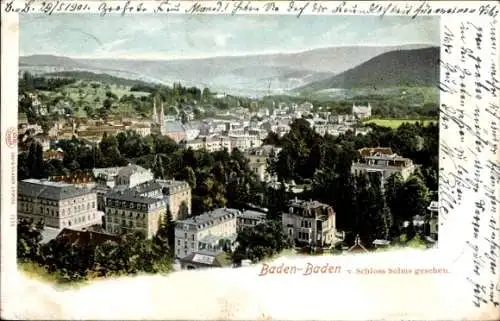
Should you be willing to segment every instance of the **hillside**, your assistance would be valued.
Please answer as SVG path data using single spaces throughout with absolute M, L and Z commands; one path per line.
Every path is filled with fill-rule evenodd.
M 324 90 L 334 88 L 342 88 L 347 89 L 369 87 L 367 88 L 389 87 L 426 86 L 435 86 L 439 78 L 439 65 L 440 49 L 437 47 L 409 50 L 397 50 L 382 54 L 363 63 L 356 67 L 329 78 L 311 83 L 295 90 L 302 92 L 308 92 Z
M 84 68 L 88 67 L 83 63 L 71 58 L 52 55 L 33 55 L 29 56 L 21 56 L 19 59 L 19 65 L 22 66 L 57 66 L 61 68 Z
M 118 77 L 103 73 L 97 73 L 85 71 L 65 71 L 63 72 L 52 72 L 43 74 L 44 77 L 64 77 L 71 78 L 77 80 L 95 81 L 106 84 L 113 85 L 132 87 L 137 85 L 149 87 L 153 87 L 156 85 L 138 80 L 135 80 Z
M 88 71 L 96 73 L 104 73 L 117 77 L 132 79 L 169 85 L 175 82 L 180 82 L 186 86 L 206 87 L 218 92 L 223 92 L 241 96 L 260 96 L 270 94 L 283 94 L 308 84 L 317 82 L 355 67 L 381 54 L 397 50 L 410 50 L 429 47 L 423 44 L 419 44 L 394 46 L 346 46 L 312 49 L 307 51 L 295 53 L 275 53 L 240 56 L 219 56 L 207 58 L 172 60 L 150 60 L 106 59 L 76 59 L 52 56 L 29 56 L 20 58 L 20 69 L 39 74 L 41 73 L 67 71 Z

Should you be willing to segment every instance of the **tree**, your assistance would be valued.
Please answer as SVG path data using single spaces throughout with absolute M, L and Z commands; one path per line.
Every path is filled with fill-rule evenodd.
M 187 218 L 189 215 L 189 209 L 187 204 L 186 201 L 182 201 L 180 205 L 179 206 L 179 210 L 178 219 L 181 220 Z
M 179 179 L 187 181 L 191 188 L 192 189 L 194 189 L 196 186 L 196 175 L 192 167 L 188 166 L 184 167 L 179 175 Z
M 45 170 L 43 156 L 43 149 L 39 142 L 34 141 L 30 145 L 26 163 L 27 169 L 28 167 L 30 177 L 37 178 L 43 178 L 45 174 Z
M 293 242 L 283 230 L 281 222 L 277 221 L 267 221 L 260 224 L 251 229 L 245 229 L 238 234 L 236 242 L 239 244 L 232 255 L 232 261 L 237 264 L 241 262 L 242 259 L 249 259 L 255 262 L 259 261 L 266 257 L 269 257 L 293 246 Z
M 429 196 L 430 194 L 428 189 L 425 185 L 421 178 L 415 176 L 411 176 L 405 183 L 401 195 L 401 200 L 402 204 L 405 204 L 405 208 L 406 210 L 402 213 L 405 220 L 412 220 L 413 217 L 417 215 L 421 216 L 425 216 L 427 207 L 430 202 Z
M 384 191 L 385 201 L 389 209 L 393 219 L 393 236 L 398 236 L 400 233 L 399 229 L 404 219 L 405 214 L 404 214 L 407 209 L 407 204 L 405 204 L 402 197 L 403 195 L 404 182 L 402 177 L 398 172 L 388 177 L 384 185 Z
M 42 231 L 44 226 L 43 222 L 35 223 L 31 220 L 20 219 L 17 225 L 17 256 L 18 260 L 23 261 L 37 261 L 41 254 L 41 247 L 40 243 L 42 239 L 41 231 Z

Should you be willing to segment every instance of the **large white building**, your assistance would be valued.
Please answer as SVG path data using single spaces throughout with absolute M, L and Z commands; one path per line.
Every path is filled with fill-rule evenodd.
M 143 168 L 143 167 L 136 165 L 129 164 L 129 165 L 121 168 L 118 172 L 115 179 L 115 186 L 122 186 L 128 188 L 130 188 L 149 181 L 153 180 L 154 176 L 151 170 Z
M 258 147 L 262 145 L 262 141 L 259 136 L 255 135 L 243 134 L 239 135 L 231 135 L 229 136 L 231 141 L 231 146 L 233 149 L 236 148 L 241 151 L 245 151 L 252 148 Z
M 103 213 L 97 210 L 97 198 L 96 193 L 86 188 L 78 188 L 70 184 L 36 179 L 26 179 L 18 183 L 18 197 L 17 202 L 19 218 L 30 219 L 36 222 L 40 221 L 44 221 L 46 226 L 51 228 L 62 229 L 68 227 L 75 229 L 80 229 L 94 225 L 101 225 Z
M 94 168 L 92 171 L 95 178 L 99 181 L 106 184 L 108 187 L 113 188 L 117 187 L 124 188 L 130 188 L 143 183 L 154 179 L 154 176 L 151 170 L 143 168 L 143 167 L 136 165 L 129 164 L 128 166 L 120 167 L 98 168 Z
M 217 253 L 223 251 L 224 247 L 222 243 L 227 242 L 230 247 L 235 242 L 237 234 L 237 218 L 240 213 L 237 209 L 220 208 L 213 211 L 209 212 L 180 221 L 176 221 L 175 232 L 175 253 L 176 257 L 181 258 L 185 257 L 195 252 Z
M 357 175 L 363 173 L 377 172 L 381 174 L 381 178 L 382 184 L 390 175 L 397 173 L 401 174 L 402 178 L 405 180 L 413 173 L 416 168 L 416 166 L 411 159 L 405 158 L 393 153 L 391 148 L 381 148 L 363 148 L 359 150 L 361 157 L 359 161 L 353 163 L 351 169 L 352 174 Z

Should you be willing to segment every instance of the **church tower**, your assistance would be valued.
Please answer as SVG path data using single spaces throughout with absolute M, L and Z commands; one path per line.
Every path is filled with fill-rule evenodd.
M 152 120 L 153 124 L 157 124 L 158 122 L 158 114 L 156 108 L 156 97 L 154 97 L 153 100 L 153 105 Z
M 161 106 L 159 115 L 158 116 L 158 120 L 160 127 L 160 131 L 163 136 L 166 132 L 165 127 L 165 120 L 164 107 L 163 102 L 161 102 Z

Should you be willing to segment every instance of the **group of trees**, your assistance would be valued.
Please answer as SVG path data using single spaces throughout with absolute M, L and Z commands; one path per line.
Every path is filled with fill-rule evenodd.
M 232 255 L 232 261 L 238 265 L 244 259 L 248 259 L 254 262 L 260 261 L 265 258 L 267 258 L 279 253 L 285 249 L 293 248 L 293 242 L 290 238 L 284 231 L 281 222 L 273 220 L 257 225 L 255 228 L 247 228 L 238 233 L 237 240 L 238 245 Z
M 27 72 L 25 72 L 19 80 L 18 87 L 19 85 L 20 92 L 34 92 L 35 90 L 46 91 L 54 91 L 62 87 L 76 82 L 76 80 L 71 78 L 63 77 L 51 78 L 53 77 L 36 77 Z
M 173 258 L 173 252 L 170 238 L 172 238 L 173 222 L 167 218 L 162 223 L 160 229 L 155 237 L 147 240 L 142 234 L 138 232 L 121 235 L 117 241 L 109 240 L 101 243 L 93 244 L 89 242 L 72 242 L 64 237 L 57 237 L 45 244 L 41 244 L 43 224 L 21 219 L 18 224 L 17 256 L 19 262 L 30 262 L 42 266 L 47 272 L 56 274 L 60 281 L 76 281 L 96 277 L 103 277 L 127 274 L 148 273 L 165 273 L 170 271 Z

